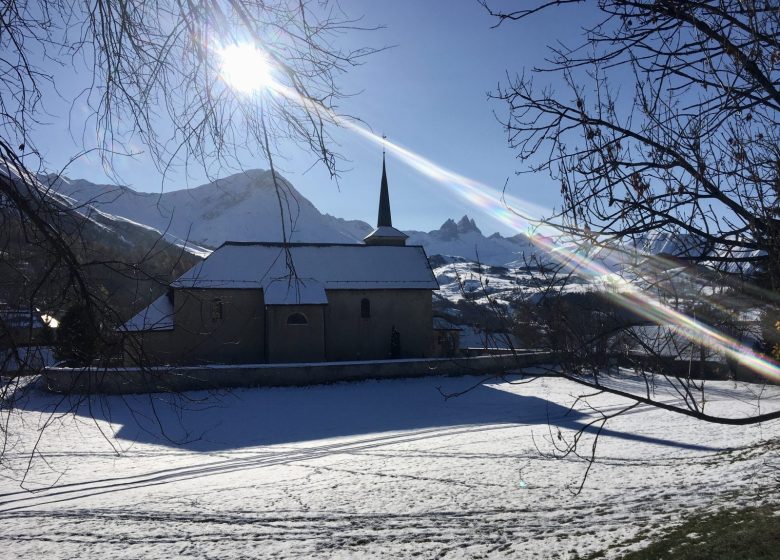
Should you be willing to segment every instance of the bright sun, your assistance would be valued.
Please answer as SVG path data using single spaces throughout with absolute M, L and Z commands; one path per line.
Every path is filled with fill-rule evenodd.
M 220 73 L 223 80 L 232 88 L 243 93 L 253 93 L 269 86 L 273 80 L 271 72 L 272 68 L 270 60 L 265 52 L 248 43 L 228 45 L 219 51 L 221 62 L 221 68 Z

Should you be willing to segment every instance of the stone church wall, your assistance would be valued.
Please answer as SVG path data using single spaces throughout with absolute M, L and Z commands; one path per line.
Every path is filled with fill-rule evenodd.
M 136 365 L 139 353 L 137 349 L 142 343 L 142 356 L 145 363 L 190 365 L 216 363 L 229 364 L 265 362 L 265 319 L 263 293 L 261 289 L 176 289 L 174 295 L 174 330 L 168 331 L 131 333 L 125 343 L 125 364 Z
M 270 306 L 266 309 L 268 338 L 267 342 L 268 362 L 273 363 L 296 362 L 321 362 L 325 360 L 325 343 L 324 306 L 320 305 L 284 305 L 282 306 Z M 290 316 L 301 316 L 306 319 L 306 323 L 289 322 Z
M 431 290 L 327 290 L 328 305 L 280 306 L 265 307 L 261 289 L 178 289 L 174 293 L 176 311 L 173 330 L 129 333 L 125 341 L 125 365 L 132 366 L 141 364 L 158 365 L 246 364 L 359 360 L 384 360 L 392 358 L 423 358 L 432 356 L 433 342 Z M 288 318 L 295 313 L 305 314 L 307 324 L 287 324 Z M 393 328 L 397 331 L 395 356 L 392 338 Z
M 381 360 L 391 358 L 391 336 L 393 327 L 399 332 L 400 358 L 420 358 L 430 356 L 433 344 L 432 317 L 432 299 L 430 290 L 327 290 L 328 304 L 325 310 L 325 352 L 327 361 L 350 360 Z M 370 308 L 369 317 L 363 317 L 361 302 L 367 298 Z

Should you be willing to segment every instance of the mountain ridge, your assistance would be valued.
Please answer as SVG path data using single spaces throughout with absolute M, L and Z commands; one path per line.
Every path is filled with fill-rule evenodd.
M 329 242 L 347 242 L 351 240 L 350 234 L 342 231 L 351 229 L 348 222 L 324 216 L 283 177 L 277 177 L 278 195 L 269 170 L 250 170 L 192 188 L 159 193 L 142 193 L 131 188 L 97 184 L 80 179 L 46 177 L 56 191 L 93 208 L 149 226 L 183 241 L 187 241 L 213 248 L 225 241 L 280 241 L 285 234 L 292 242 L 314 238 Z M 281 210 L 286 218 L 283 225 L 279 218 Z
M 97 184 L 81 179 L 46 176 L 44 181 L 52 186 L 58 195 L 66 197 L 84 213 L 95 215 L 99 221 L 114 218 L 113 225 L 118 228 L 120 220 L 161 232 L 166 239 L 181 246 L 198 245 L 213 249 L 226 241 L 281 241 L 285 234 L 287 240 L 294 242 L 358 243 L 375 228 L 362 220 L 349 220 L 322 213 L 287 180 L 279 175 L 276 189 L 269 170 L 252 169 L 194 187 L 162 193 L 141 193 L 131 188 Z M 430 257 L 438 256 L 446 262 L 465 260 L 495 266 L 523 268 L 539 260 L 550 261 L 549 257 L 523 233 L 504 238 L 498 232 L 485 237 L 473 218 L 465 214 L 457 221 L 451 218 L 444 221 L 439 228 L 429 231 L 407 230 L 408 244 L 423 246 Z M 636 246 L 641 253 L 697 256 L 694 243 L 689 239 L 661 232 L 637 240 Z M 619 257 L 613 265 L 608 264 L 620 251 L 603 250 L 592 256 L 611 267 L 620 267 L 625 258 Z M 281 225 L 280 212 L 284 214 L 284 229 Z
M 285 213 L 285 233 L 291 242 L 318 242 L 359 243 L 375 228 L 362 220 L 349 220 L 322 213 L 287 180 L 279 176 L 280 193 L 278 198 L 269 170 L 254 169 L 242 172 L 195 187 L 161 193 L 143 193 L 126 186 L 101 185 L 82 179 L 45 175 L 44 181 L 60 194 L 68 197 L 88 208 L 153 228 L 176 240 L 214 248 L 226 241 L 281 241 L 283 232 L 279 225 L 280 199 Z M 427 232 L 410 230 L 408 243 L 423 245 L 430 255 L 438 254 L 480 261 L 486 264 L 505 265 L 523 258 L 519 252 L 533 250 L 531 244 L 517 236 L 506 238 L 497 233 L 485 238 L 473 218 L 465 215 L 459 220 L 448 219 L 438 229 Z

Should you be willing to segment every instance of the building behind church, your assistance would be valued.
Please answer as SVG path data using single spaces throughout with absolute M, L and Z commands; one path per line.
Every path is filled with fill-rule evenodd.
M 406 235 L 392 226 L 386 170 L 383 162 L 379 210 L 377 228 L 366 237 L 363 244 L 272 243 L 227 242 L 171 284 L 167 292 L 123 326 L 126 365 L 162 365 L 309 362 L 429 357 L 434 351 L 431 292 L 439 288 L 422 246 L 406 246 Z

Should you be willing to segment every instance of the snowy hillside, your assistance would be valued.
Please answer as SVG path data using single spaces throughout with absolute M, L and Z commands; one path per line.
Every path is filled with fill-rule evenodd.
M 81 268 L 82 276 L 99 299 L 104 297 L 117 317 L 130 317 L 161 293 L 165 283 L 180 275 L 208 253 L 201 248 L 177 242 L 167 236 L 162 238 L 158 230 L 125 218 L 91 208 L 64 194 L 54 192 L 42 183 L 29 176 L 22 182 L 18 173 L 9 176 L 0 172 L 0 180 L 9 181 L 4 190 L 15 200 L 11 204 L 0 194 L 0 217 L 3 221 L 7 252 L 3 255 L 0 288 L 0 301 L 19 301 L 22 297 L 26 306 L 33 302 L 52 316 L 59 317 L 74 303 L 69 296 L 74 280 L 69 274 L 59 274 L 64 268 L 63 260 L 53 259 L 53 250 L 62 253 L 50 244 L 42 241 L 41 230 L 25 223 L 16 208 L 29 207 L 47 228 L 72 249 L 71 257 L 88 265 Z M 36 281 L 42 278 L 47 279 L 43 286 Z
M 641 248 L 647 253 L 657 255 L 670 255 L 684 257 L 688 256 L 697 257 L 703 255 L 724 258 L 733 259 L 733 262 L 722 262 L 718 259 L 710 261 L 705 260 L 702 264 L 728 273 L 752 275 L 756 272 L 755 261 L 759 261 L 767 253 L 763 250 L 731 249 L 722 243 L 712 244 L 707 244 L 690 234 L 679 235 L 672 235 L 668 233 L 656 233 L 645 236 L 642 240 Z
M 97 209 L 70 195 L 63 189 L 51 188 L 47 181 L 41 181 L 29 175 L 26 182 L 18 181 L 18 175 L 14 178 L 20 195 L 30 200 L 40 211 L 42 217 L 65 236 L 77 234 L 82 242 L 94 249 L 96 245 L 113 248 L 118 251 L 157 246 L 158 251 L 172 246 L 183 248 L 192 255 L 203 258 L 210 252 L 192 243 L 183 241 L 161 233 L 165 230 L 156 228 L 145 223 L 129 219 L 123 215 L 119 215 Z
M 225 241 L 278 241 L 283 238 L 280 216 L 280 201 L 268 170 L 249 170 L 194 188 L 170 191 L 159 194 L 137 192 L 130 188 L 96 184 L 83 180 L 60 179 L 52 185 L 59 192 L 101 211 L 121 216 L 133 221 L 145 224 L 180 239 L 215 248 Z M 284 228 L 289 240 L 296 241 L 350 243 L 361 241 L 371 228 L 362 222 L 344 220 L 322 214 L 287 181 L 280 178 L 280 195 L 285 217 Z

